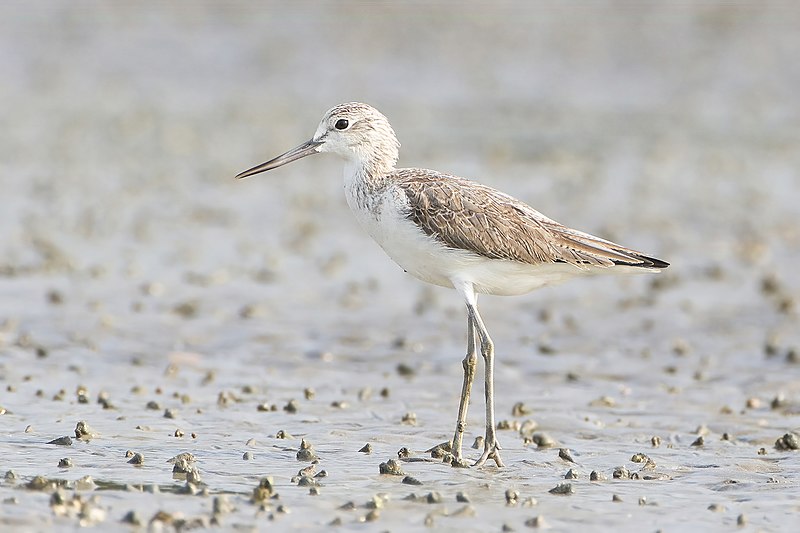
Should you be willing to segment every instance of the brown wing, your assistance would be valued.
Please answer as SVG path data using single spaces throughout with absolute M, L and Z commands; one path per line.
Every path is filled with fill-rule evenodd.
M 410 207 L 409 218 L 425 232 L 452 248 L 467 250 L 492 259 L 506 259 L 534 265 L 546 263 L 567 263 L 579 266 L 601 266 L 626 265 L 650 268 L 665 268 L 668 264 L 605 240 L 566 227 L 546 217 L 527 205 L 495 189 L 464 179 L 428 170 L 414 169 L 402 169 L 394 172 L 393 181 L 405 192 Z

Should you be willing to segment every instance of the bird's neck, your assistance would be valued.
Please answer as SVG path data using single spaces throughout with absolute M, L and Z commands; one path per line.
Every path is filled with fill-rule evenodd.
M 356 214 L 359 220 L 364 223 L 359 213 L 371 219 L 379 217 L 380 205 L 391 180 L 390 172 L 393 166 L 367 164 L 363 161 L 348 160 L 344 169 L 344 191 L 349 206 Z
M 389 175 L 394 169 L 394 161 L 390 161 L 382 158 L 356 158 L 352 159 L 348 159 L 344 171 L 344 177 L 346 186 L 362 188 L 368 191 L 375 191 L 383 189 L 388 185 L 390 180 Z

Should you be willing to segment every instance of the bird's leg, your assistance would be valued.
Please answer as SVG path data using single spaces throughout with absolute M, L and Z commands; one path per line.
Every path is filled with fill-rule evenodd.
M 493 368 L 494 358 L 494 348 L 493 343 L 474 303 L 467 302 L 469 314 L 480 338 L 480 346 L 485 365 L 485 389 L 486 411 L 486 430 L 484 442 L 484 451 L 474 466 L 481 466 L 489 459 L 493 459 L 498 467 L 503 467 L 504 465 L 499 452 L 501 448 L 496 438 L 494 418 Z
M 451 447 L 451 451 L 454 457 L 452 461 L 453 466 L 463 467 L 467 465 L 462 457 L 462 447 L 463 435 L 466 428 L 466 419 L 471 391 L 477 364 L 476 341 L 476 330 L 472 317 L 468 315 L 467 342 L 467 352 L 462 364 L 464 372 L 464 378 L 459 406 L 457 423 Z

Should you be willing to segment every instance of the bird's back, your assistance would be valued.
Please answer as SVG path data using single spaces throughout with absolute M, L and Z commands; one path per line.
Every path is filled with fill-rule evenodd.
M 507 260 L 533 266 L 549 264 L 565 264 L 580 268 L 626 266 L 657 270 L 667 267 L 667 263 L 609 241 L 567 227 L 549 218 L 522 202 L 493 188 L 462 178 L 425 169 L 408 168 L 395 170 L 389 175 L 390 179 L 405 195 L 408 201 L 408 218 L 423 232 L 450 248 L 467 251 L 488 259 Z

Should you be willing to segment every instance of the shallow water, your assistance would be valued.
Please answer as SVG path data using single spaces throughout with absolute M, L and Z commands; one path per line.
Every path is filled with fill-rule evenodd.
M 109 527 L 133 509 L 145 524 L 163 510 L 162 522 L 211 520 L 214 497 L 226 495 L 233 508 L 216 517 L 224 528 L 321 527 L 339 518 L 342 529 L 520 529 L 537 515 L 556 531 L 585 526 L 623 531 L 731 529 L 742 514 L 750 530 L 781 530 L 797 520 L 800 477 L 796 452 L 775 449 L 776 439 L 800 428 L 800 377 L 797 293 L 800 114 L 795 97 L 800 75 L 794 56 L 800 12 L 784 4 L 585 8 L 506 3 L 454 15 L 453 4 L 370 7 L 349 3 L 237 4 L 228 7 L 51 2 L 32 9 L 11 2 L 0 7 L 1 136 L 0 289 L 1 470 L 16 472 L 17 481 L 0 481 L 0 525 L 22 529 Z M 673 264 L 660 276 L 590 278 L 517 298 L 481 298 L 481 310 L 496 344 L 497 417 L 501 421 L 535 421 L 557 446 L 540 450 L 513 430 L 499 431 L 506 468 L 455 469 L 430 459 L 425 450 L 451 438 L 460 388 L 465 329 L 463 308 L 453 291 L 427 287 L 408 277 L 359 231 L 344 202 L 336 159 L 312 158 L 240 183 L 231 176 L 308 138 L 326 108 L 346 100 L 367 100 L 386 113 L 403 143 L 400 165 L 437 168 L 481 180 L 517 196 L 561 222 L 650 252 Z M 291 480 L 308 463 L 295 460 L 302 437 L 314 445 L 322 471 L 318 496 Z M 183 451 L 194 454 L 201 477 L 197 495 L 185 495 L 167 460 Z M 79 509 L 51 505 L 51 491 L 23 488 L 38 475 L 67 482 L 62 494 L 98 500 Z M 409 486 L 377 469 L 405 446 L 413 453 L 401 470 L 423 483 Z M 483 407 L 479 376 L 474 393 L 465 445 L 482 433 Z M 279 497 L 260 508 L 249 497 L 263 476 L 272 476 Z M 64 447 L 45 443 L 72 432 L 83 419 L 95 437 Z M 573 495 L 550 494 L 572 467 Z M 622 466 L 646 479 L 613 479 L 614 469 Z M 143 466 L 127 464 L 127 450 L 144 454 Z M 654 469 L 630 460 L 637 452 L 651 457 Z M 558 457 L 561 447 L 571 449 L 574 465 Z M 508 491 L 519 491 L 517 504 L 506 504 Z M 512 417 L 517 401 L 531 412 Z M 375 514 L 367 503 L 385 493 Z M 106 392 L 111 409 L 96 402 Z M 591 483 L 592 470 L 608 479 Z M 416 426 L 401 422 L 414 412 Z M 294 399 L 297 413 L 283 410 Z

